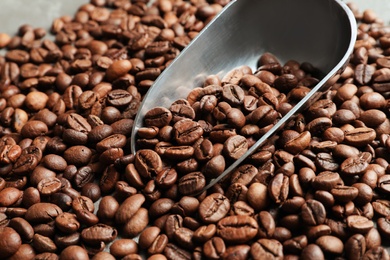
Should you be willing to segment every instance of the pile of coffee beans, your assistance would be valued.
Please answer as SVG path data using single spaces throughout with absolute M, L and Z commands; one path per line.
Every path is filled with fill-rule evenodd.
M 297 61 L 291 60 L 282 65 L 276 57 L 270 53 L 264 53 L 258 60 L 258 69 L 254 74 L 251 68 L 245 65 L 231 70 L 221 79 L 215 75 L 208 76 L 203 87 L 192 89 L 187 98 L 174 101 L 169 108 L 156 107 L 145 113 L 144 119 L 145 127 L 140 128 L 137 133 L 138 137 L 137 143 L 141 150 L 136 153 L 134 165 L 128 165 L 129 179 L 130 186 L 138 186 L 131 180 L 142 179 L 146 182 L 154 179 L 161 188 L 169 188 L 178 180 L 178 190 L 181 195 L 194 195 L 199 194 L 210 180 L 219 176 L 232 163 L 243 156 L 254 143 L 273 127 L 278 120 L 284 115 L 312 89 L 320 81 L 311 75 L 317 71 L 308 63 L 299 64 Z M 286 137 L 286 150 L 297 155 L 309 146 L 311 135 L 309 130 Z M 261 164 L 271 159 L 272 152 L 258 156 L 257 164 Z M 168 177 L 170 184 L 165 183 Z
M 288 111 L 313 83 L 312 68 L 309 64 L 290 61 L 283 65 L 259 59 L 259 71 L 251 72 L 245 65 L 220 80 L 210 75 L 205 87 L 192 92 L 188 101 L 180 100 L 167 109 L 157 110 L 158 120 L 152 115 L 150 126 L 140 131 L 139 145 L 144 148 L 134 156 L 129 153 L 129 142 L 133 121 L 143 96 L 161 72 L 217 13 L 227 4 L 230 0 L 156 0 L 151 4 L 146 0 L 91 0 L 89 4 L 82 5 L 74 16 L 59 17 L 50 27 L 55 39 L 47 39 L 45 29 L 22 25 L 15 36 L 0 34 L 0 47 L 6 48 L 5 56 L 0 56 L 0 256 L 5 259 L 200 259 L 389 259 L 386 242 L 390 237 L 390 202 L 389 195 L 390 128 L 388 99 L 390 91 L 390 29 L 370 10 L 362 12 L 350 4 L 359 23 L 357 42 L 349 65 L 337 83 L 314 104 L 300 115 L 241 165 L 228 177 L 208 191 L 196 196 L 199 180 L 217 175 L 222 159 L 227 166 L 235 157 L 236 143 L 245 143 L 248 147 L 277 120 Z M 186 149 L 171 149 L 176 143 Z M 170 116 L 171 125 L 163 123 Z M 220 87 L 230 85 L 224 92 Z M 187 139 L 198 136 L 194 142 Z

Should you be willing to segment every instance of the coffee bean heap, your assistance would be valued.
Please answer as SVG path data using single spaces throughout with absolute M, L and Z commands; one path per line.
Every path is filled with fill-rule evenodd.
M 167 142 L 174 127 L 150 127 L 139 132 L 143 137 L 139 144 L 145 148 L 133 156 L 129 153 L 129 139 L 133 120 L 143 96 L 162 71 L 229 0 L 158 0 L 149 6 L 147 0 L 94 0 L 80 7 L 74 17 L 64 16 L 53 21 L 51 32 L 55 40 L 45 38 L 46 30 L 27 25 L 21 26 L 16 37 L 0 34 L 0 46 L 8 49 L 5 55 L 0 57 L 0 254 L 2 259 L 356 259 L 362 256 L 369 259 L 390 259 L 383 243 L 390 237 L 390 202 L 387 195 L 390 191 L 387 181 L 389 173 L 390 123 L 388 119 L 389 107 L 387 104 L 390 82 L 388 61 L 389 29 L 370 11 L 361 13 L 351 5 L 359 22 L 359 36 L 349 66 L 330 91 L 240 166 L 233 174 L 209 191 L 193 197 L 191 190 L 200 174 L 183 178 L 199 159 L 196 172 L 206 173 L 199 167 L 211 161 L 203 151 L 226 155 L 223 146 L 208 143 L 205 137 L 197 146 L 182 144 L 194 149 L 194 160 L 182 158 L 181 170 L 172 171 L 172 157 L 185 153 L 172 150 L 171 158 L 149 149 L 156 146 L 156 136 Z M 235 85 L 226 92 L 220 91 L 224 105 L 214 108 L 238 129 L 237 114 L 252 115 L 248 119 L 253 126 L 236 134 L 249 147 L 269 125 L 260 123 L 245 106 L 234 106 L 238 87 L 267 84 L 272 91 L 259 94 L 256 86 L 243 104 L 269 106 L 276 119 L 285 114 L 296 101 L 282 102 L 274 97 L 277 89 L 279 93 L 294 92 L 298 100 L 301 84 L 291 89 L 278 89 L 287 85 L 292 74 L 296 80 L 312 67 L 292 61 L 277 68 L 260 61 L 263 68 L 251 75 L 244 65 L 229 76 Z M 173 118 L 187 117 L 191 107 L 194 111 L 207 110 L 214 106 L 213 91 L 218 91 L 219 80 L 214 76 L 208 77 L 207 93 L 197 90 L 190 95 L 195 99 L 176 102 L 169 110 Z M 189 121 L 198 123 L 204 133 L 213 122 L 214 112 L 202 121 L 196 117 Z M 230 129 L 220 128 L 220 133 L 229 133 Z M 225 114 L 230 105 L 233 114 Z
M 187 98 L 175 101 L 169 108 L 159 107 L 153 108 L 145 114 L 144 122 L 146 126 L 139 129 L 137 144 L 143 149 L 137 152 L 134 164 L 128 165 L 129 182 L 131 186 L 137 187 L 138 183 L 131 180 L 141 179 L 145 182 L 154 180 L 159 188 L 169 188 L 178 180 L 178 190 L 181 195 L 195 195 L 200 193 L 210 179 L 218 177 L 231 163 L 242 157 L 257 140 L 274 126 L 276 122 L 310 91 L 319 81 L 310 74 L 317 71 L 308 63 L 300 64 L 293 60 L 288 61 L 283 66 L 274 55 L 266 53 L 259 58 L 257 70 L 254 74 L 249 66 L 241 66 L 230 71 L 221 79 L 215 75 L 208 76 L 203 87 L 196 88 L 190 92 Z M 289 150 L 297 153 L 303 150 L 310 143 L 310 132 L 306 131 L 295 136 L 295 141 L 289 143 Z M 268 157 L 261 156 L 261 162 L 265 162 L 273 156 L 269 152 Z M 170 184 L 164 184 L 168 180 Z
M 148 1 L 93 0 L 88 4 L 82 5 L 74 16 L 64 16 L 53 21 L 51 28 L 54 40 L 45 37 L 47 31 L 24 24 L 15 36 L 0 34 L 0 47 L 7 49 L 5 55 L 0 57 L 0 221 L 0 258 L 21 259 L 41 259 L 72 258 L 85 259 L 99 253 L 116 238 L 122 224 L 127 223 L 130 216 L 115 216 L 120 204 L 138 191 L 129 185 L 123 176 L 124 169 L 133 159 L 128 145 L 132 124 L 142 97 L 161 72 L 199 32 L 229 1 L 181 1 L 159 0 L 149 6 Z M 137 244 L 130 239 L 118 239 L 108 247 L 112 257 L 141 258 L 130 254 L 139 252 Z M 135 220 L 143 215 L 137 212 Z M 101 199 L 100 204 L 93 203 Z M 102 259 L 110 259 L 103 255 Z

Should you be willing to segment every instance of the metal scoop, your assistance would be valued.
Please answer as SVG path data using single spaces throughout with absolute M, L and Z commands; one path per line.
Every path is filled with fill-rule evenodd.
M 238 66 L 247 65 L 256 70 L 257 61 L 261 54 L 268 52 L 273 53 L 282 63 L 292 59 L 302 62 L 309 62 L 321 71 L 323 77 L 317 85 L 288 113 L 268 132 L 261 138 L 239 159 L 232 164 L 217 178 L 212 180 L 204 189 L 208 189 L 233 170 L 257 149 L 297 113 L 318 99 L 338 78 L 348 63 L 356 39 L 357 29 L 355 18 L 349 8 L 339 0 L 235 0 L 225 7 L 181 53 L 159 77 L 144 98 L 134 122 L 131 139 L 131 151 L 135 154 L 137 150 L 136 141 L 138 129 L 143 126 L 143 119 L 146 112 L 157 106 L 169 107 L 174 101 L 186 97 L 193 88 L 201 86 L 206 76 L 214 74 L 221 75 Z

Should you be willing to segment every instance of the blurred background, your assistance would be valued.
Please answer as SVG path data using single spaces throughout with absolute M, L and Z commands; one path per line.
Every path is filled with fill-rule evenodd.
M 35 1 L 27 0 L 1 0 L 0 17 L 0 32 L 4 32 L 14 36 L 19 26 L 25 24 L 30 24 L 36 27 L 43 27 L 47 29 L 49 28 L 54 18 L 57 18 L 63 15 L 73 15 L 79 6 L 90 1 L 88 0 L 33 0 Z M 368 8 L 374 10 L 378 15 L 381 18 L 388 24 L 390 24 L 390 0 L 354 0 L 352 2 L 356 3 L 361 11 Z M 342 0 L 345 2 L 351 2 L 350 0 Z

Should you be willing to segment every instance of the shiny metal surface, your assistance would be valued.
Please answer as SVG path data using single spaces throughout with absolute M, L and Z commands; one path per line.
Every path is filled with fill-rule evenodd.
M 276 55 L 282 63 L 292 58 L 300 62 L 306 61 L 311 63 L 323 73 L 323 77 L 319 84 L 268 132 L 251 147 L 245 155 L 234 163 L 220 176 L 207 185 L 206 190 L 229 173 L 258 148 L 275 132 L 279 129 L 306 104 L 319 97 L 320 93 L 334 81 L 347 63 L 356 39 L 356 22 L 352 13 L 344 3 L 338 0 L 256 0 L 238 0 L 232 2 L 207 26 L 160 76 L 145 97 L 135 120 L 133 128 L 131 146 L 132 152 L 136 153 L 136 133 L 143 124 L 143 118 L 146 112 L 152 108 L 158 106 L 169 107 L 173 101 L 182 98 L 186 98 L 191 89 L 200 86 L 205 76 L 212 74 L 222 75 L 228 71 L 240 65 L 248 65 L 254 69 L 260 55 L 267 51 Z

